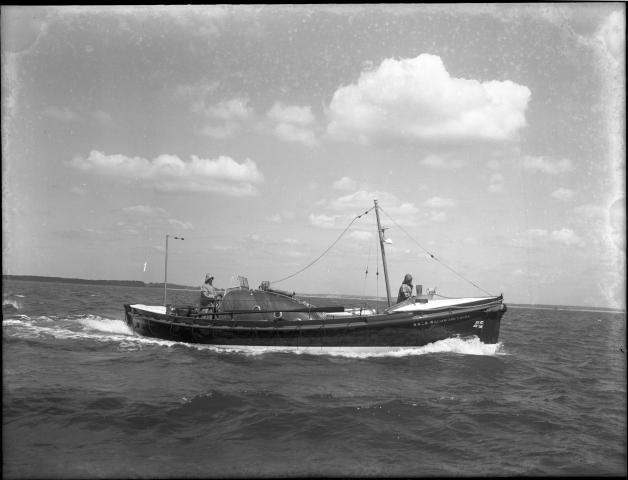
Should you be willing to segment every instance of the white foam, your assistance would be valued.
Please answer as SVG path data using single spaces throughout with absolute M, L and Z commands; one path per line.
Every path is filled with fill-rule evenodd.
M 43 335 L 49 335 L 55 337 L 62 337 L 66 338 L 77 335 L 78 333 L 61 327 L 57 325 L 50 327 L 37 324 L 30 318 L 26 317 L 26 318 L 3 320 L 3 327 L 10 326 L 16 327 L 15 333 L 21 336 L 30 337 L 37 337 Z M 47 317 L 39 318 L 43 320 L 47 319 Z
M 13 299 L 7 298 L 9 299 L 3 299 L 2 303 L 3 307 L 8 306 L 10 306 L 17 310 L 21 309 L 22 307 L 21 301 L 20 303 L 19 300 Z
M 122 336 L 126 337 L 135 335 L 122 320 L 110 319 L 105 319 L 95 316 L 90 316 L 76 320 L 72 319 L 58 319 L 53 322 L 49 317 L 41 316 L 34 320 L 25 316 L 21 318 L 7 319 L 3 321 L 3 327 L 12 327 L 11 334 L 28 338 L 34 338 L 48 336 L 58 339 L 88 339 L 98 341 L 119 341 Z M 82 327 L 76 331 L 76 326 Z
M 467 355 L 473 355 L 492 356 L 501 354 L 502 343 L 484 344 L 476 336 L 466 339 L 452 338 L 439 341 L 420 347 L 387 347 L 381 346 L 359 347 L 302 347 L 230 345 L 214 345 L 184 344 L 192 348 L 215 351 L 219 353 L 237 353 L 256 356 L 271 353 L 283 353 L 336 356 L 351 358 L 394 357 L 401 357 L 440 353 L 453 353 Z
M 492 344 L 488 344 L 482 343 L 478 337 L 474 336 L 466 339 L 456 338 L 447 338 L 421 347 L 424 351 L 424 353 L 435 353 L 448 352 L 469 355 L 493 355 L 498 354 L 502 343 Z
M 101 332 L 128 335 L 134 334 L 128 326 L 123 320 L 113 319 L 107 319 L 90 315 L 86 318 L 79 319 L 79 323 L 83 325 L 89 329 Z
M 25 320 L 30 320 L 30 318 L 29 317 L 24 315 L 25 316 L 20 316 L 20 318 L 15 318 L 3 319 L 3 326 L 7 326 L 12 325 L 21 326 L 25 324 Z

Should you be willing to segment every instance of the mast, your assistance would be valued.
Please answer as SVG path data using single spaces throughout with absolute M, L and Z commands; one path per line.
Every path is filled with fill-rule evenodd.
M 379 238 L 383 264 L 386 287 L 387 297 L 387 302 L 389 307 L 391 304 L 391 299 L 389 281 L 385 252 L 384 243 L 384 230 L 381 226 L 380 221 L 378 205 L 377 200 L 374 200 L 375 210 L 377 222 Z

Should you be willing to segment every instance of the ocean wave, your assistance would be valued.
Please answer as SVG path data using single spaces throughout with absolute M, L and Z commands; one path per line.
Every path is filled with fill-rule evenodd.
M 26 315 L 21 314 L 13 317 L 7 318 L 3 318 L 3 324 L 6 325 L 10 325 L 19 324 L 22 322 L 27 321 L 32 319 L 30 317 Z
M 19 299 L 15 298 L 7 297 L 8 298 L 3 298 L 2 306 L 3 310 L 3 313 L 9 313 L 13 311 L 17 311 L 23 308 L 23 304 Z
M 57 339 L 87 339 L 101 341 L 119 341 L 121 336 L 130 336 L 135 335 L 123 321 L 115 319 L 105 319 L 95 316 L 81 317 L 77 319 L 67 318 L 52 318 L 45 315 L 33 318 L 21 314 L 21 316 L 3 320 L 3 328 L 11 327 L 9 331 L 5 331 L 5 335 L 27 338 L 51 337 Z

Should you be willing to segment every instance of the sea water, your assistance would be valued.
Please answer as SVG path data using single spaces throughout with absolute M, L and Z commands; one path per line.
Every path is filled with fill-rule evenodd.
M 486 346 L 476 339 L 449 339 L 418 348 L 400 349 L 390 353 L 259 352 L 142 338 L 126 328 L 123 303 L 162 304 L 162 289 L 8 280 L 3 282 L 3 477 L 8 478 L 163 478 L 340 476 L 344 477 L 546 475 L 626 475 L 626 313 L 601 310 L 510 308 L 503 318 L 499 344 Z M 195 299 L 198 293 L 170 292 L 173 302 Z

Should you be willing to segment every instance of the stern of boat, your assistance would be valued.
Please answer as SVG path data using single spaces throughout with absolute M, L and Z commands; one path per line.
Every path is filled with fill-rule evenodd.
M 125 320 L 127 325 L 131 328 L 133 327 L 133 315 L 132 310 L 130 304 L 124 304 L 125 314 Z

